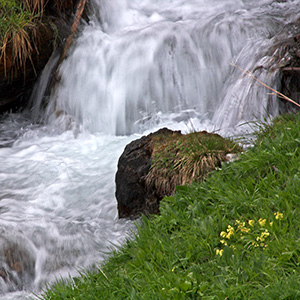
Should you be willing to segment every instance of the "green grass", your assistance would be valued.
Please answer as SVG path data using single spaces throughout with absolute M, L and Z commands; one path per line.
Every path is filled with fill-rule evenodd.
M 199 299 L 207 300 L 218 299 L 300 299 L 300 119 L 298 115 L 288 115 L 276 120 L 273 126 L 268 126 L 259 134 L 255 147 L 246 152 L 237 162 L 223 165 L 222 170 L 214 172 L 205 182 L 188 186 L 179 186 L 175 196 L 165 198 L 161 203 L 161 215 L 143 219 L 135 239 L 126 243 L 119 251 L 114 252 L 98 273 L 87 273 L 66 283 L 58 282 L 45 291 L 42 299 Z
M 31 12 L 23 6 L 21 1 L 13 0 L 0 0 L 0 42 L 3 43 L 7 34 L 13 35 L 12 34 L 12 32 L 20 27 L 22 27 L 28 22 L 30 22 L 31 18 Z
M 19 69 L 25 67 L 26 61 L 31 59 L 31 55 L 35 44 L 35 39 L 37 32 L 37 25 L 39 24 L 42 11 L 36 12 L 37 4 L 31 9 L 29 5 L 30 0 L 0 0 L 0 59 L 3 60 L 4 68 L 5 73 L 12 68 L 12 65 L 15 65 L 14 72 Z M 42 0 L 37 0 L 36 3 L 37 3 Z

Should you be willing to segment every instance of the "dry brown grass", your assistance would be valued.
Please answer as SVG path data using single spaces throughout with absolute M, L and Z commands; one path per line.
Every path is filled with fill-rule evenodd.
M 200 181 L 209 175 L 212 171 L 221 166 L 222 161 L 225 161 L 226 154 L 230 153 L 234 153 L 242 151 L 241 147 L 229 140 L 223 138 L 216 134 L 210 134 L 206 132 L 200 132 L 187 135 L 174 135 L 170 137 L 155 137 L 153 140 L 153 158 L 151 168 L 145 179 L 148 187 L 154 187 L 157 192 L 161 197 L 174 194 L 176 186 L 181 185 L 189 184 Z
M 32 55 L 33 51 L 36 46 L 37 28 L 39 26 L 41 17 L 45 3 L 44 0 L 26 0 L 18 2 L 10 3 L 6 0 L 1 2 L 1 6 L 3 13 L 2 23 L 0 57 L 0 62 L 3 66 L 4 74 L 9 80 L 14 78 L 19 70 L 22 69 L 25 71 L 26 64 L 29 60 L 32 64 Z
M 1 49 L 0 59 L 3 59 L 4 69 L 4 73 L 6 77 L 8 72 L 11 79 L 16 76 L 18 70 L 22 68 L 25 72 L 25 67 L 28 60 L 32 63 L 32 53 L 35 46 L 36 39 L 37 29 L 36 25 L 32 24 L 27 24 L 27 26 L 22 26 L 8 34 L 4 36 Z
M 48 0 L 0 0 L 0 70 L 8 80 L 14 79 L 20 69 L 23 69 L 23 74 L 27 64 L 30 62 L 34 70 L 34 65 L 32 59 L 33 54 L 37 48 L 38 37 L 38 33 L 40 26 L 43 26 L 42 23 L 43 14 L 47 5 L 51 2 Z M 60 0 L 55 0 L 50 3 L 60 11 L 63 2 Z M 74 2 L 72 0 L 68 0 L 69 5 Z
M 23 4 L 27 10 L 28 9 L 33 15 L 42 15 L 45 7 L 48 2 L 48 0 L 22 0 Z

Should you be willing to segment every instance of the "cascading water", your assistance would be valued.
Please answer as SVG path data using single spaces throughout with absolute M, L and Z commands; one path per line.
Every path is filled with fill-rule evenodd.
M 3 116 L 0 122 L 0 187 L 0 289 L 1 299 L 32 299 L 31 291 L 39 292 L 42 285 L 57 278 L 75 275 L 78 268 L 97 264 L 111 247 L 121 244 L 133 227 L 132 222 L 117 219 L 116 201 L 114 197 L 114 178 L 118 158 L 128 142 L 141 135 L 165 126 L 185 132 L 192 130 L 218 130 L 225 136 L 248 129 L 240 124 L 271 117 L 278 114 L 278 100 L 251 78 L 243 75 L 231 62 L 246 70 L 255 70 L 254 75 L 266 84 L 276 88 L 280 80 L 278 72 L 268 72 L 266 67 L 271 64 L 271 51 L 275 36 L 284 30 L 291 35 L 299 29 L 289 24 L 295 24 L 300 12 L 300 1 L 243 0 L 130 0 L 94 0 L 90 2 L 92 14 L 89 24 L 83 26 L 79 37 L 59 71 L 61 80 L 53 90 L 45 111 L 40 110 L 42 93 L 53 61 L 49 63 L 33 95 L 33 108 L 31 112 Z

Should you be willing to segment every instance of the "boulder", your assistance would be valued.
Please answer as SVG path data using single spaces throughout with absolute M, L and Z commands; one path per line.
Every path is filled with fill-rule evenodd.
M 183 185 L 202 180 L 212 171 L 221 166 L 222 162 L 227 160 L 228 153 L 242 152 L 242 148 L 232 141 L 223 138 L 217 134 L 207 133 L 206 131 L 193 133 L 186 135 L 181 134 L 180 131 L 172 131 L 165 128 L 132 142 L 126 146 L 124 151 L 119 159 L 118 168 L 116 175 L 116 197 L 118 204 L 118 212 L 120 218 L 135 218 L 142 214 L 155 214 L 159 213 L 159 203 L 165 197 L 175 193 L 176 186 Z
M 149 213 L 151 214 L 159 212 L 159 201 L 163 198 L 151 187 L 146 185 L 146 176 L 150 170 L 152 158 L 153 146 L 152 138 L 156 135 L 172 135 L 176 132 L 164 128 L 155 133 L 143 137 L 137 140 L 133 141 L 125 147 L 125 149 L 118 162 L 118 170 L 116 174 L 116 196 L 118 203 L 118 212 L 120 218 L 136 217 L 142 213 Z

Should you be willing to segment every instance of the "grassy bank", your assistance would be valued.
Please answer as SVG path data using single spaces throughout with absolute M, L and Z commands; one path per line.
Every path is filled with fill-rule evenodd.
M 119 251 L 114 253 L 106 264 L 101 266 L 98 273 L 87 274 L 66 284 L 59 282 L 45 292 L 43 299 L 221 299 L 300 299 L 300 161 L 299 157 L 300 137 L 300 119 L 298 115 L 281 117 L 261 132 L 254 148 L 244 153 L 239 161 L 226 165 L 203 183 L 178 187 L 175 196 L 166 198 L 161 202 L 161 214 L 150 219 L 144 218 L 136 239 L 130 241 Z

